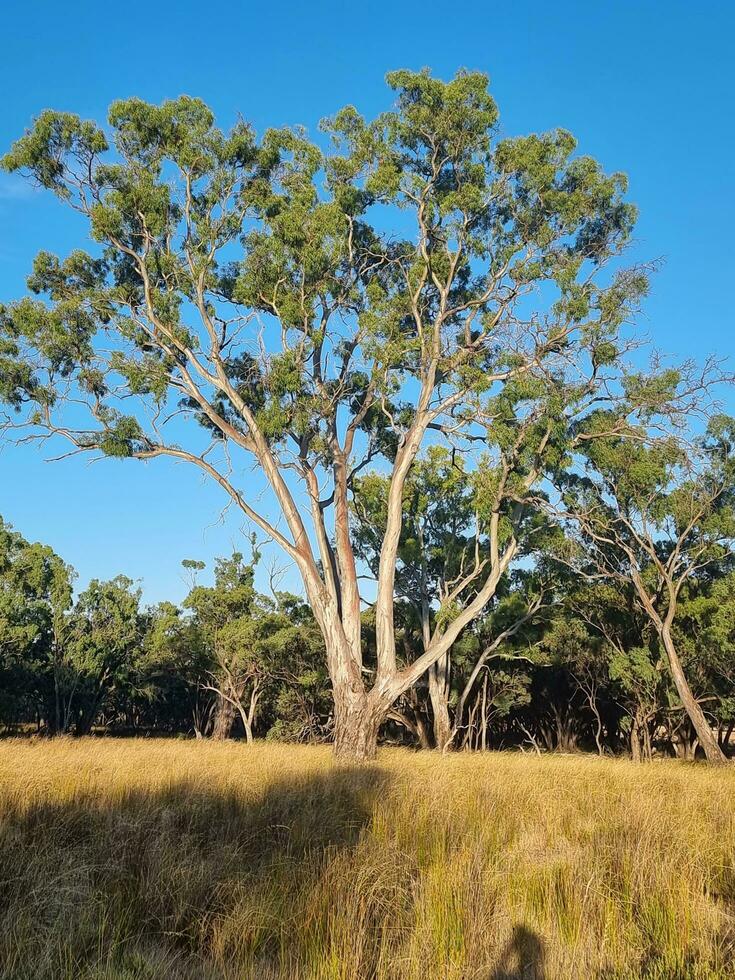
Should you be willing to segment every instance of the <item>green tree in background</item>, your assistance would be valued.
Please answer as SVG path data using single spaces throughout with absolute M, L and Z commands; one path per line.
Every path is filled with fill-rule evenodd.
M 272 600 L 257 593 L 254 584 L 254 574 L 259 555 L 255 547 L 252 560 L 247 563 L 240 552 L 216 561 L 212 586 L 194 585 L 183 605 L 192 611 L 190 649 L 201 650 L 204 672 L 199 681 L 199 688 L 216 696 L 212 736 L 220 739 L 232 736 L 234 723 L 238 718 L 247 741 L 253 740 L 256 722 L 262 713 L 267 716 L 276 735 L 294 740 L 317 738 L 329 715 L 329 698 L 325 699 L 325 678 L 323 668 L 323 642 L 310 610 L 295 597 L 279 592 Z
M 195 585 L 183 604 L 193 612 L 195 625 L 207 654 L 209 665 L 205 687 L 217 695 L 213 736 L 219 739 L 230 737 L 235 716 L 240 715 L 248 741 L 252 738 L 252 731 L 265 665 L 255 648 L 254 623 L 256 592 L 254 585 L 254 569 L 257 556 L 248 564 L 241 553 L 236 552 L 226 559 L 218 559 L 215 565 L 213 586 Z
M 133 682 L 135 691 L 124 708 L 130 713 L 129 724 L 135 727 L 136 715 L 145 718 L 152 729 L 178 731 L 192 729 L 197 737 L 203 737 L 209 730 L 216 703 L 204 689 L 211 664 L 203 638 L 194 621 L 175 603 L 164 600 L 146 613 L 144 638 L 136 661 Z
M 142 638 L 140 591 L 129 578 L 121 575 L 109 581 L 94 580 L 79 596 L 72 611 L 68 639 L 62 664 L 65 729 L 72 718 L 76 734 L 88 734 L 98 717 L 106 708 L 115 690 L 129 686 Z
M 21 713 L 31 702 L 39 710 L 44 701 L 52 705 L 48 712 L 50 723 L 57 732 L 66 729 L 63 706 L 63 683 L 65 647 L 68 637 L 69 613 L 72 603 L 72 589 L 75 573 L 50 547 L 37 543 L 29 543 L 0 518 L 0 697 L 4 701 L 0 716 L 13 716 L 12 703 Z
M 710 421 L 706 435 L 690 443 L 667 435 L 648 443 L 631 442 L 614 434 L 586 443 L 584 475 L 572 474 L 566 479 L 561 512 L 568 527 L 578 531 L 578 564 L 584 574 L 633 586 L 637 602 L 653 628 L 666 657 L 675 689 L 710 763 L 724 762 L 724 755 L 687 676 L 676 640 L 675 622 L 684 587 L 729 558 L 735 534 L 732 420 L 716 415 Z M 601 431 L 609 431 L 610 419 L 601 411 L 597 419 Z

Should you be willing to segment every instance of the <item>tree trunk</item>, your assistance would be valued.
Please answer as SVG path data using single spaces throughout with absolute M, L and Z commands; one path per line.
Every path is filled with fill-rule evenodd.
M 235 707 L 231 702 L 220 696 L 217 703 L 216 713 L 211 737 L 216 740 L 224 740 L 230 738 L 235 717 Z
M 410 688 L 406 693 L 408 703 L 412 712 L 415 723 L 415 729 L 421 750 L 428 750 L 432 748 L 431 734 L 429 728 L 428 719 L 421 703 L 420 702 L 415 688 Z
M 337 760 L 343 763 L 371 761 L 376 758 L 378 730 L 387 713 L 388 709 L 381 711 L 372 704 L 367 696 L 361 696 L 352 692 L 340 692 L 334 691 L 335 708 L 334 753 Z
M 651 762 L 653 758 L 653 748 L 651 738 L 651 734 L 648 720 L 647 719 L 642 727 L 643 739 L 643 748 L 645 761 Z
M 253 733 L 256 710 L 259 698 L 259 684 L 255 683 L 251 691 L 247 713 L 242 705 L 241 696 L 237 694 L 237 706 L 242 722 L 246 738 L 246 743 L 249 745 L 253 743 Z
M 433 747 L 429 730 L 425 722 L 419 706 L 415 705 L 409 701 L 403 709 L 394 706 L 387 715 L 387 719 L 396 721 L 416 738 L 422 750 L 429 750 Z
M 488 676 L 486 672 L 484 679 L 482 691 L 481 738 L 481 750 L 484 752 L 487 748 L 487 694 Z
M 58 664 L 55 660 L 53 673 L 54 685 L 54 735 L 60 734 L 62 722 L 61 709 L 61 700 L 60 685 Z
M 597 683 L 594 679 L 586 682 L 578 679 L 577 682 L 578 686 L 585 696 L 594 718 L 594 737 L 598 755 L 602 756 L 604 752 L 602 740 L 603 728 L 602 720 L 598 706 L 597 699 Z
M 452 728 L 448 705 L 450 682 L 450 666 L 449 653 L 447 652 L 434 664 L 428 670 L 429 692 L 432 709 L 433 721 L 434 744 L 436 749 L 441 752 L 446 749 L 452 738 Z
M 78 736 L 86 736 L 90 734 L 96 715 L 96 710 L 94 713 L 91 711 L 85 708 L 78 717 L 75 726 L 74 733 Z
M 661 638 L 666 651 L 672 676 L 681 701 L 694 728 L 707 760 L 711 764 L 723 764 L 727 761 L 698 702 L 694 697 L 681 665 L 668 625 L 664 624 L 661 630 Z
M 462 749 L 471 751 L 473 747 L 475 714 L 477 713 L 479 701 L 479 695 L 477 696 L 470 711 L 465 735 L 463 740 Z
M 598 755 L 603 756 L 604 752 L 602 740 L 602 735 L 603 727 L 599 712 L 595 707 L 594 711 L 595 717 L 595 732 L 594 734 Z
M 735 728 L 735 724 L 731 722 L 726 726 L 720 726 L 718 737 L 718 743 L 723 751 L 724 753 L 728 748 L 730 743 L 730 739 Z
M 630 742 L 631 758 L 633 762 L 639 763 L 641 760 L 641 751 L 639 731 L 639 722 L 637 717 L 633 717 L 631 722 L 630 737 Z
M 432 747 L 432 743 L 429 730 L 420 712 L 416 714 L 416 731 L 420 748 L 423 750 L 430 750 Z

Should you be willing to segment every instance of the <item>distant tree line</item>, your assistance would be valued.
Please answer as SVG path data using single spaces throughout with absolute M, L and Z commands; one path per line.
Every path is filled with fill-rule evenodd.
M 171 601 L 144 608 L 138 584 L 121 575 L 74 593 L 75 571 L 47 546 L 30 542 L 0 519 L 0 724 L 5 732 L 183 734 L 196 737 L 322 741 L 333 739 L 334 711 L 321 634 L 308 604 L 288 593 L 259 594 L 254 585 L 258 551 L 217 560 L 209 575 L 201 561 L 184 560 L 192 585 L 181 607 Z M 701 749 L 699 732 L 677 686 L 659 626 L 609 538 L 602 542 L 562 533 L 562 523 L 547 516 L 536 520 L 532 559 L 513 569 L 472 631 L 466 631 L 436 673 L 429 672 L 397 701 L 381 729 L 382 739 L 439 751 L 520 748 L 530 752 L 590 750 L 648 760 L 656 753 L 693 759 Z M 688 540 L 663 543 L 670 517 L 659 501 L 657 545 L 639 572 L 664 617 L 671 604 L 659 564 L 676 569 L 671 551 L 695 548 L 698 561 L 676 591 L 670 634 L 690 693 L 720 751 L 726 756 L 735 726 L 735 554 L 709 540 L 710 555 L 703 549 L 704 527 Z M 424 457 L 410 484 L 398 572 L 395 616 L 401 664 L 407 667 L 421 655 L 425 615 L 433 621 L 442 611 L 426 588 L 462 565 L 460 555 L 475 543 L 460 533 L 473 514 L 465 474 L 439 449 Z M 365 481 L 356 497 L 356 534 L 369 567 L 371 526 L 382 487 L 378 477 Z M 710 533 L 718 540 L 731 517 L 729 495 L 711 485 L 689 490 L 685 512 L 692 518 L 692 494 L 707 505 Z M 375 671 L 374 608 L 368 605 L 362 615 L 365 671 Z M 717 458 L 730 431 L 721 429 L 707 452 Z M 595 512 L 589 509 L 564 516 L 570 521 Z M 575 485 L 566 507 L 580 499 Z M 615 524 L 608 500 L 607 521 Z
M 236 734 L 251 740 L 255 733 L 296 741 L 323 739 L 328 731 L 331 708 L 320 635 L 307 605 L 285 592 L 266 599 L 253 586 L 253 565 L 237 553 L 216 563 L 211 586 L 193 585 L 182 607 L 168 601 L 144 609 L 138 585 L 122 574 L 109 581 L 93 580 L 86 589 L 73 596 L 74 570 L 47 546 L 30 543 L 0 519 L 0 722 L 7 731 L 38 730 L 50 734 L 88 734 L 94 729 L 132 733 L 181 733 L 225 739 Z M 199 562 L 184 562 L 189 567 L 204 568 Z

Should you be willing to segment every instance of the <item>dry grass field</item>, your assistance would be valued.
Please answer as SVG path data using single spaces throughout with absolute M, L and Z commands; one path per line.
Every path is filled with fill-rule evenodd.
M 496 754 L 441 757 L 383 749 L 376 764 L 361 770 L 335 769 L 328 749 L 154 740 L 97 740 L 0 743 L 0 976 L 5 980 L 171 980 L 180 978 L 353 980 L 360 978 L 451 980 L 682 978 L 735 977 L 735 773 L 673 762 L 643 765 L 585 757 Z

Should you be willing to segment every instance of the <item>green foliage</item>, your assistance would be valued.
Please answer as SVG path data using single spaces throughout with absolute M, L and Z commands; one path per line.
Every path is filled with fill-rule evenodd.
M 206 732 L 211 724 L 213 700 L 205 688 L 226 676 L 238 683 L 256 681 L 261 686 L 260 731 L 299 741 L 324 738 L 331 704 L 321 636 L 308 606 L 285 592 L 272 601 L 258 594 L 254 586 L 254 562 L 246 563 L 240 553 L 216 562 L 212 586 L 193 585 L 183 609 L 168 601 L 145 611 L 140 605 L 140 590 L 124 575 L 108 581 L 93 580 L 74 600 L 72 590 L 75 574 L 48 546 L 29 543 L 0 518 L 0 725 L 22 725 L 37 713 L 47 731 L 87 733 L 97 724 L 115 727 Z M 204 571 L 204 562 L 187 559 L 182 564 L 193 573 Z
M 123 575 L 108 581 L 92 580 L 87 589 L 80 593 L 72 612 L 58 677 L 66 702 L 66 725 L 73 723 L 78 733 L 87 734 L 100 713 L 104 711 L 114 690 L 129 684 L 142 636 L 140 591 L 130 579 Z
M 82 446 L 115 456 L 147 455 L 158 442 L 139 416 L 119 416 L 119 390 L 161 406 L 172 398 L 221 437 L 220 418 L 242 430 L 241 398 L 271 444 L 294 437 L 322 459 L 338 411 L 350 404 L 367 436 L 376 432 L 375 398 L 387 399 L 396 421 L 402 410 L 397 394 L 407 379 L 425 370 L 429 323 L 438 322 L 441 336 L 437 378 L 464 393 L 469 413 L 503 367 L 521 367 L 532 355 L 531 347 L 503 342 L 506 288 L 515 295 L 549 282 L 558 294 L 546 329 L 537 338 L 533 352 L 551 360 L 562 347 L 594 360 L 596 370 L 614 365 L 621 351 L 615 335 L 646 289 L 642 272 L 618 272 L 609 286 L 594 285 L 584 264 L 602 264 L 625 247 L 636 211 L 622 199 L 627 185 L 621 174 L 606 175 L 593 159 L 574 156 L 575 140 L 565 131 L 498 141 L 498 111 L 483 74 L 462 71 L 449 82 L 406 70 L 388 74 L 396 108 L 367 123 L 352 106 L 323 123 L 335 146 L 326 154 L 299 129 L 267 131 L 259 141 L 243 121 L 226 134 L 217 128 L 211 110 L 198 99 L 183 96 L 156 106 L 135 98 L 112 103 L 107 132 L 68 113 L 44 112 L 2 160 L 5 169 L 24 172 L 85 214 L 100 248 L 95 256 L 76 250 L 65 259 L 40 252 L 28 287 L 46 301 L 22 300 L 1 311 L 0 393 L 18 408 L 37 403 L 34 424 L 54 424 L 45 410 L 68 394 L 60 379 L 69 378 L 87 395 L 98 429 L 85 430 Z M 506 394 L 505 406 L 539 401 L 540 417 L 555 418 L 579 402 L 579 391 L 547 370 L 512 378 L 529 390 Z M 243 309 L 279 320 L 284 349 L 267 342 L 262 356 L 254 359 L 227 339 Z M 423 242 L 418 247 L 370 227 L 375 204 L 414 210 Z M 496 418 L 488 441 L 506 444 L 519 420 Z M 196 367 L 225 372 L 227 383 L 211 389 Z M 111 357 L 103 356 L 97 342 L 103 332 Z M 555 389 L 553 405 L 544 386 L 551 379 Z M 208 406 L 190 389 L 193 377 Z M 329 376 L 323 358 L 331 357 L 335 368 Z
M 0 518 L 0 720 L 22 718 L 36 700 L 44 696 L 47 666 L 53 654 L 55 638 L 63 627 L 64 618 L 72 602 L 72 587 L 74 572 L 47 546 L 37 543 L 29 543 Z

